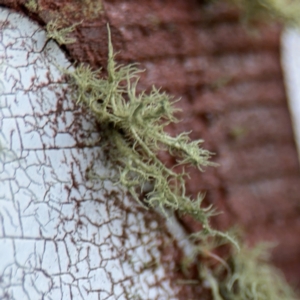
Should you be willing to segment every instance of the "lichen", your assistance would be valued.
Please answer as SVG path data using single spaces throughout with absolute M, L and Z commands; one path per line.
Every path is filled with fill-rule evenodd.
M 103 5 L 102 0 L 83 0 L 79 1 L 72 1 L 64 6 L 60 12 L 63 15 L 67 16 L 71 14 L 72 14 L 73 18 L 77 20 L 85 19 L 86 20 L 92 20 L 99 17 L 104 11 L 103 9 Z
M 250 248 L 244 245 L 239 252 L 231 254 L 225 265 L 220 263 L 218 267 L 212 270 L 203 265 L 199 268 L 201 277 L 206 280 L 212 291 L 214 300 L 295 300 L 296 296 L 290 286 L 289 286 L 281 272 L 270 263 L 270 245 L 262 243 L 253 248 Z
M 216 213 L 212 207 L 202 207 L 203 195 L 199 194 L 196 200 L 186 195 L 185 180 L 188 175 L 184 171 L 178 172 L 166 167 L 157 157 L 158 151 L 167 151 L 176 158 L 179 166 L 191 165 L 202 171 L 204 167 L 216 165 L 210 159 L 212 154 L 208 151 L 201 148 L 202 140 L 191 141 L 185 132 L 173 137 L 164 131 L 164 127 L 172 122 L 176 122 L 174 105 L 175 101 L 169 95 L 154 87 L 149 93 L 143 92 L 137 94 L 137 87 L 140 71 L 136 65 L 121 66 L 116 64 L 114 57 L 109 28 L 109 47 L 107 71 L 107 78 L 101 77 L 101 70 L 93 71 L 89 66 L 79 65 L 73 72 L 65 71 L 69 76 L 75 92 L 76 101 L 89 107 L 101 125 L 106 126 L 106 135 L 113 147 L 110 151 L 111 159 L 120 167 L 120 183 L 129 191 L 133 198 L 147 208 L 157 208 L 166 214 L 166 209 L 177 211 L 182 214 L 188 214 L 201 223 L 203 228 L 198 235 L 217 235 L 229 240 L 238 247 L 237 243 L 227 234 L 212 229 L 208 219 Z
M 40 9 L 39 8 L 37 0 L 29 0 L 25 3 L 25 7 L 30 11 L 32 12 L 36 12 Z
M 64 45 L 71 44 L 76 42 L 76 39 L 69 36 L 75 29 L 80 23 L 76 23 L 71 26 L 67 27 L 65 27 L 63 21 L 62 21 L 58 19 L 54 19 L 56 20 L 52 20 L 46 25 L 47 37 L 48 40 L 52 39 L 56 41 L 59 45 Z
M 256 20 L 263 21 L 276 20 L 288 25 L 296 26 L 300 25 L 300 18 L 299 20 L 300 12 L 300 2 L 297 0 L 243 0 L 226 0 L 239 6 L 244 13 L 243 15 L 245 20 Z

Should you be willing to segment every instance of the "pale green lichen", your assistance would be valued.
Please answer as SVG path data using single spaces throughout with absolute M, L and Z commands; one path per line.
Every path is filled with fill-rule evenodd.
M 83 1 L 82 8 L 83 9 L 82 12 L 84 16 L 90 18 L 88 19 L 92 19 L 99 16 L 99 14 L 103 12 L 103 7 L 102 0 L 81 0 Z
M 72 24 L 74 25 L 65 28 L 63 22 L 58 19 L 54 19 L 56 20 L 52 20 L 46 25 L 47 37 L 48 40 L 52 39 L 56 41 L 59 45 L 64 45 L 71 44 L 76 42 L 76 39 L 69 36 L 75 29 L 80 23 Z
M 30 0 L 25 3 L 25 7 L 30 11 L 32 12 L 36 12 L 40 9 L 39 8 L 37 0 Z
M 244 13 L 245 20 L 252 20 L 267 21 L 271 19 L 278 21 L 280 21 L 285 24 L 292 25 L 300 26 L 300 2 L 297 0 L 243 0 L 225 0 L 231 2 L 239 6 Z
M 187 175 L 184 171 L 178 173 L 164 165 L 157 157 L 158 151 L 167 151 L 177 158 L 178 165 L 192 165 L 202 171 L 204 167 L 216 165 L 210 161 L 211 153 L 201 148 L 202 140 L 190 141 L 187 133 L 182 133 L 174 138 L 164 131 L 164 127 L 172 122 L 176 122 L 174 115 L 175 110 L 171 97 L 165 93 L 154 87 L 149 93 L 143 92 L 137 93 L 137 87 L 140 71 L 135 65 L 120 66 L 115 63 L 112 44 L 109 31 L 109 48 L 107 72 L 107 78 L 102 78 L 100 70 L 92 71 L 89 67 L 82 65 L 76 68 L 74 72 L 68 72 L 75 91 L 77 103 L 82 103 L 88 106 L 96 117 L 100 124 L 110 128 L 107 136 L 113 146 L 110 151 L 111 159 L 120 166 L 120 183 L 125 186 L 132 196 L 146 207 L 160 208 L 164 213 L 166 209 L 171 209 L 182 214 L 188 214 L 202 223 L 203 229 L 200 235 L 218 235 L 230 240 L 238 246 L 228 234 L 213 230 L 209 224 L 209 218 L 216 213 L 211 207 L 202 208 L 203 195 L 199 194 L 195 201 L 185 194 L 185 179 Z M 146 197 L 140 197 L 144 193 Z
M 101 14 L 104 12 L 102 0 L 82 0 L 78 1 L 72 1 L 68 3 L 65 3 L 64 7 L 60 10 L 61 17 L 62 16 L 68 17 L 71 13 L 73 20 L 79 20 L 83 19 L 91 21 L 93 19 L 101 17 Z
M 199 268 L 201 277 L 206 280 L 212 291 L 214 300 L 297 300 L 296 296 L 291 288 L 287 283 L 281 272 L 270 263 L 270 256 L 269 245 L 265 244 L 261 244 L 251 249 L 243 245 L 240 252 L 232 254 L 226 263 L 227 267 L 224 267 L 224 264 L 219 264 L 215 270 L 210 269 L 202 265 Z M 228 271 L 228 266 L 230 267 L 230 271 Z

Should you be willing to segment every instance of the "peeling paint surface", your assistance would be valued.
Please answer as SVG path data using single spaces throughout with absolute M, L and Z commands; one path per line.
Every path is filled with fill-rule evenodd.
M 40 27 L 26 18 L 1 7 L 0 12 L 0 79 L 1 83 L 0 114 L 0 299 L 144 299 L 175 299 L 170 280 L 159 262 L 161 258 L 159 247 L 161 241 L 160 224 L 155 219 L 148 221 L 145 212 L 126 197 L 124 191 L 110 180 L 116 173 L 106 160 L 103 150 L 96 141 L 100 139 L 94 120 L 70 99 L 68 87 L 56 65 L 67 68 L 71 65 L 54 42 L 49 42 L 41 53 L 46 41 L 46 34 Z M 98 177 L 93 176 L 95 171 Z

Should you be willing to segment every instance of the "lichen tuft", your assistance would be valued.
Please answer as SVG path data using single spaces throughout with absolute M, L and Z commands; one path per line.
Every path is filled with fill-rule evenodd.
M 212 154 L 208 151 L 201 148 L 202 140 L 191 141 L 187 133 L 182 133 L 177 136 L 173 137 L 164 131 L 165 126 L 176 121 L 174 114 L 175 110 L 174 105 L 175 101 L 167 94 L 154 87 L 149 93 L 143 92 L 137 94 L 137 86 L 141 70 L 135 65 L 120 66 L 115 63 L 109 28 L 108 26 L 109 44 L 107 72 L 107 78 L 102 78 L 100 70 L 93 71 L 90 67 L 80 65 L 72 72 L 66 71 L 70 78 L 75 92 L 76 101 L 89 107 L 101 125 L 105 124 L 109 131 L 107 135 L 113 147 L 110 151 L 111 158 L 120 168 L 120 183 L 127 188 L 133 198 L 146 207 L 158 208 L 166 214 L 166 209 L 177 211 L 181 214 L 188 214 L 203 224 L 203 228 L 200 234 L 207 235 L 217 235 L 230 240 L 238 247 L 236 242 L 227 234 L 211 229 L 208 219 L 216 213 L 211 207 L 202 208 L 203 195 L 199 194 L 196 200 L 186 195 L 185 186 L 185 179 L 187 175 L 184 171 L 178 173 L 164 165 L 157 156 L 159 151 L 167 151 L 177 159 L 178 165 L 191 165 L 202 171 L 204 167 L 216 165 L 210 159 Z

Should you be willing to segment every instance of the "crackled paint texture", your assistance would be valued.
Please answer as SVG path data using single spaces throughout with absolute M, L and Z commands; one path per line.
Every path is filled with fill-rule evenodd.
M 0 163 L 0 299 L 165 299 L 174 299 L 174 292 L 170 287 L 170 278 L 160 263 L 161 255 L 159 248 L 162 242 L 170 242 L 171 238 L 161 233 L 159 222 L 147 217 L 147 212 L 128 199 L 120 187 L 116 186 L 108 178 L 114 177 L 114 172 L 107 162 L 101 148 L 94 144 L 100 138 L 93 119 L 81 109 L 77 107 L 68 95 L 68 88 L 56 66 L 70 66 L 61 50 L 52 42 L 40 53 L 46 41 L 45 32 L 37 25 L 20 15 L 6 9 L 0 8 L 0 58 L 1 62 L 0 135 L 1 146 Z M 96 171 L 104 179 L 92 178 L 92 173 Z

